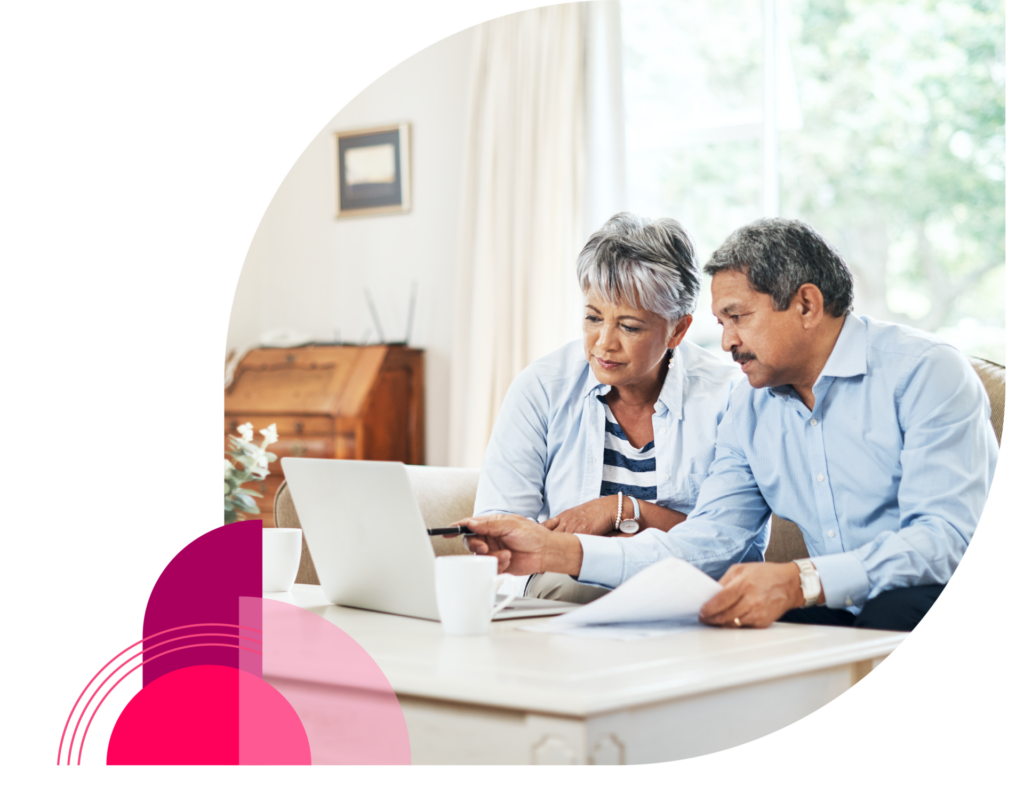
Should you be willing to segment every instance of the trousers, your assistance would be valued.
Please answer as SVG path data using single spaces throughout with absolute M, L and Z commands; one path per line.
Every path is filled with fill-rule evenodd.
M 855 615 L 844 609 L 833 609 L 821 606 L 789 610 L 778 621 L 794 623 L 847 626 L 895 631 L 912 631 L 934 603 L 946 585 L 927 585 L 892 589 L 882 593 L 866 602 L 859 614 Z

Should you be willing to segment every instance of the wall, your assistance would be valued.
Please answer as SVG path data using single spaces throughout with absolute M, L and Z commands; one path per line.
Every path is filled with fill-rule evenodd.
M 276 193 L 254 237 L 236 289 L 227 342 L 228 351 L 256 341 L 262 331 L 289 327 L 308 334 L 318 341 L 378 341 L 362 290 L 370 288 L 389 342 L 404 338 L 411 283 L 416 282 L 416 306 L 410 344 L 426 349 L 426 463 L 443 466 L 447 461 L 449 377 L 454 305 L 454 283 L 465 120 L 468 97 L 472 31 L 463 31 L 423 50 L 378 79 L 336 115 L 302 153 Z M 412 208 L 411 213 L 339 220 L 334 217 L 334 132 L 410 121 L 411 127 Z

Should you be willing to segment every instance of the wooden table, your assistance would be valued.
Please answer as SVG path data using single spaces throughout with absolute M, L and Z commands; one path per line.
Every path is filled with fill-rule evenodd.
M 291 592 L 264 595 L 316 612 L 349 634 L 374 658 L 400 699 L 409 733 L 413 764 L 632 764 L 678 760 L 721 750 L 761 737 L 806 716 L 855 684 L 902 641 L 903 633 L 834 627 L 776 624 L 765 630 L 733 630 L 699 627 L 674 635 L 628 641 L 594 639 L 521 631 L 516 627 L 545 619 L 497 621 L 486 636 L 447 637 L 438 623 L 330 605 L 317 585 L 294 585 Z

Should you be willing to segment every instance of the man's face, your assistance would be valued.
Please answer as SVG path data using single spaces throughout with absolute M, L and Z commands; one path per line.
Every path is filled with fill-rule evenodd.
M 796 382 L 804 355 L 805 334 L 797 301 L 793 301 L 787 310 L 776 311 L 770 295 L 752 290 L 745 272 L 723 271 L 714 275 L 712 281 L 712 310 L 723 329 L 722 348 L 733 355 L 734 360 L 740 363 L 752 387 L 757 388 L 785 385 Z

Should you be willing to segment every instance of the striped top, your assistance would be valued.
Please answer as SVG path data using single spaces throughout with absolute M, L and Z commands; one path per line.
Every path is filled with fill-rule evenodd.
M 653 440 L 640 449 L 633 447 L 615 418 L 603 395 L 598 395 L 598 399 L 604 405 L 605 421 L 604 461 L 600 496 L 616 495 L 621 491 L 624 496 L 632 496 L 638 499 L 653 502 L 657 500 L 657 479 L 655 445 Z

